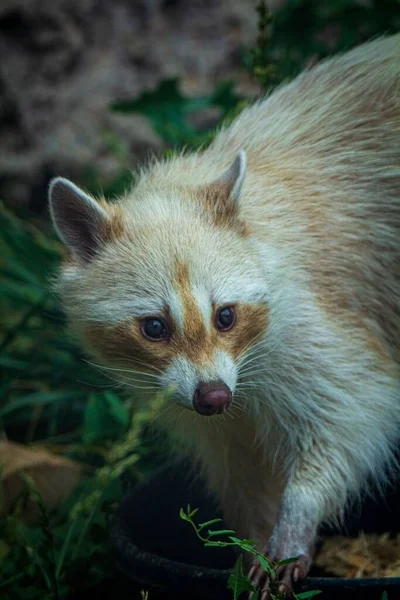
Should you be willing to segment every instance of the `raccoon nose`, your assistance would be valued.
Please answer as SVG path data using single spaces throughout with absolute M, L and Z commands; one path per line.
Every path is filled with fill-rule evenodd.
M 230 405 L 232 398 L 232 394 L 228 386 L 221 381 L 210 383 L 201 383 L 194 393 L 193 404 L 194 409 L 201 415 L 209 416 L 223 413 Z

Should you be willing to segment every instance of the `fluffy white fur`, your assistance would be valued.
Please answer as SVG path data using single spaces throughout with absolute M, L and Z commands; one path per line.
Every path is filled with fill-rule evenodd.
M 166 302 L 170 304 L 176 321 L 182 323 L 171 265 L 176 255 L 191 265 L 191 286 L 206 323 L 212 302 L 268 304 L 269 324 L 236 362 L 219 352 L 207 372 L 179 355 L 161 377 L 162 385 L 175 384 L 188 400 L 200 379 L 219 377 L 235 390 L 232 418 L 217 417 L 211 421 L 186 410 L 165 425 L 199 458 L 210 483 L 220 499 L 228 521 L 244 535 L 255 538 L 262 549 L 273 532 L 268 550 L 275 559 L 309 553 L 320 521 L 339 515 L 350 495 L 358 494 L 370 474 L 381 483 L 400 429 L 400 35 L 367 43 L 348 53 L 326 61 L 244 111 L 205 151 L 154 163 L 142 171 L 137 186 L 120 201 L 129 236 L 106 246 L 90 266 L 68 265 L 58 284 L 73 324 L 91 321 L 111 324 L 158 309 Z M 190 191 L 219 180 L 241 150 L 247 158 L 246 175 L 243 154 L 233 171 L 241 219 L 251 233 L 245 237 L 228 228 L 218 227 Z

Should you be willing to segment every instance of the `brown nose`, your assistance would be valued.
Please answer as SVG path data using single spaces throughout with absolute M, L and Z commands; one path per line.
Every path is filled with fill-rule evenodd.
M 194 393 L 193 404 L 194 409 L 201 415 L 209 416 L 223 413 L 230 405 L 232 398 L 232 394 L 229 388 L 226 384 L 219 380 L 219 381 L 211 383 L 201 383 Z

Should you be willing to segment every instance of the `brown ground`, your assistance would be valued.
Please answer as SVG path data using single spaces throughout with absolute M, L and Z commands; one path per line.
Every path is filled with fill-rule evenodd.
M 8 202 L 24 204 L 45 187 L 50 176 L 57 174 L 79 179 L 82 169 L 88 165 L 96 167 L 106 178 L 115 173 L 122 161 L 110 149 L 110 134 L 116 134 L 123 142 L 122 149 L 123 159 L 130 167 L 147 152 L 160 147 L 160 142 L 145 119 L 137 115 L 125 116 L 110 113 L 108 106 L 112 101 L 137 97 L 143 90 L 154 87 L 161 79 L 171 76 L 181 76 L 185 91 L 193 93 L 203 93 L 213 87 L 216 81 L 231 78 L 238 82 L 240 92 L 251 93 L 258 89 L 249 79 L 241 65 L 241 47 L 254 44 L 257 32 L 256 0 L 0 0 L 0 197 Z

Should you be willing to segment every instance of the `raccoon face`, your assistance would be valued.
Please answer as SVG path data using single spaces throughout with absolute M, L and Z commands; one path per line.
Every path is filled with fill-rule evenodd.
M 175 402 L 206 416 L 220 414 L 229 408 L 245 359 L 267 331 L 268 321 L 267 292 L 259 259 L 243 226 L 235 217 L 234 196 L 239 193 L 238 182 L 243 175 L 243 165 L 239 159 L 216 185 L 216 204 L 221 203 L 217 214 L 210 212 L 210 188 L 198 190 L 150 189 L 147 198 L 131 196 L 117 204 L 98 203 L 65 179 L 55 179 L 50 188 L 51 213 L 56 229 L 69 250 L 70 259 L 63 268 L 58 285 L 72 327 L 94 356 L 118 379 L 136 388 L 172 389 Z M 224 202 L 227 207 L 225 224 L 222 219 Z

